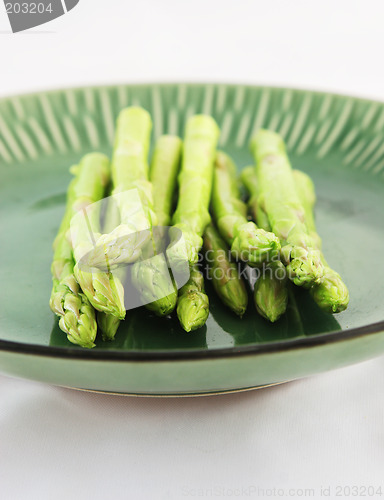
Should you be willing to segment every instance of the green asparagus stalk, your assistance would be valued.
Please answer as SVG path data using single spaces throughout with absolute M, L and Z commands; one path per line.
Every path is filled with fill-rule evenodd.
M 321 251 L 322 247 L 322 241 L 317 232 L 316 227 L 314 213 L 314 208 L 317 200 L 314 183 L 308 175 L 301 171 L 297 170 L 293 170 L 293 174 L 296 191 L 304 209 L 305 217 L 305 224 L 312 240 L 312 243 L 314 247 Z M 322 253 L 320 258 L 325 262 L 324 256 Z
M 210 223 L 209 205 L 212 188 L 212 181 L 217 142 L 219 137 L 219 129 L 215 121 L 210 116 L 202 115 L 196 115 L 188 119 L 184 140 L 182 164 L 178 180 L 179 184 L 179 196 L 176 210 L 173 217 L 173 226 L 170 230 L 171 243 L 167 250 L 167 255 L 173 270 L 183 272 L 186 264 L 190 266 L 190 277 L 188 281 L 179 291 L 177 314 L 182 327 L 188 332 L 204 326 L 209 314 L 209 300 L 204 291 L 204 279 L 197 267 L 198 255 L 203 243 L 202 237 L 206 226 Z M 180 230 L 183 238 L 179 239 Z
M 176 267 L 178 262 L 184 264 L 187 260 L 191 266 L 198 262 L 198 255 L 203 243 L 202 238 L 205 228 L 210 223 L 209 206 L 212 187 L 212 180 L 216 147 L 219 135 L 219 129 L 215 121 L 210 116 L 200 115 L 194 115 L 187 122 L 183 150 L 183 155 L 181 169 L 179 176 L 179 195 L 177 207 L 173 217 L 173 227 L 170 231 L 171 243 L 167 252 L 169 258 Z M 184 244 L 178 244 L 180 229 L 182 232 Z
M 97 322 L 102 334 L 103 340 L 113 340 L 115 337 L 121 321 L 121 319 L 111 314 L 103 312 L 97 312 Z M 115 200 L 113 197 L 109 197 L 108 202 L 105 221 L 103 229 L 106 232 L 110 232 L 120 224 L 120 214 Z M 125 276 L 125 271 L 124 267 L 120 267 L 114 271 L 114 276 L 118 278 L 122 283 Z
M 254 291 L 254 302 L 257 310 L 263 317 L 271 322 L 277 321 L 286 311 L 288 303 L 288 292 L 287 273 L 283 265 L 280 261 L 276 261 L 265 264 L 262 268 L 260 275 L 255 284 Z M 259 193 L 257 179 L 254 167 L 246 167 L 241 174 L 241 179 L 243 183 L 250 195 L 248 206 L 250 212 L 257 225 L 266 231 L 270 231 L 271 229 L 267 214 L 263 210 L 258 201 Z
M 74 207 L 76 212 L 81 210 L 84 216 L 78 215 L 71 220 L 71 236 L 74 256 L 76 264 L 74 268 L 74 274 L 83 292 L 95 309 L 114 315 L 122 320 L 125 316 L 124 297 L 124 291 L 120 280 L 109 272 L 102 271 L 89 265 L 88 257 L 94 247 L 95 240 L 100 233 L 99 220 L 100 203 L 95 203 L 103 198 L 105 190 L 109 180 L 109 161 L 106 156 L 99 154 L 90 154 L 83 158 L 79 167 L 79 179 L 83 184 L 86 195 L 78 199 Z
M 190 278 L 186 284 L 179 290 L 179 294 L 177 306 L 177 314 L 181 325 L 185 331 L 190 332 L 204 326 L 209 316 L 209 300 L 204 290 L 204 279 L 196 264 L 190 268 Z
M 172 206 L 172 197 L 176 183 L 181 151 L 181 140 L 175 136 L 161 136 L 156 143 L 151 165 L 150 175 L 152 183 L 154 211 L 158 217 L 159 226 L 169 225 Z M 169 314 L 175 308 L 177 300 L 177 291 L 174 286 L 169 290 L 170 281 L 166 279 L 169 275 L 167 266 L 161 261 L 149 258 L 136 263 L 131 270 L 133 283 L 141 295 L 143 303 L 146 303 L 146 307 L 160 316 Z M 98 313 L 98 322 L 105 338 L 113 340 L 120 321 L 113 316 L 103 313 Z M 162 246 L 163 236 L 162 231 L 155 240 L 151 242 L 143 250 L 145 258 L 146 251 L 151 258 L 153 254 L 153 247 L 152 243 L 156 244 L 156 252 L 162 252 L 164 248 Z M 118 226 L 120 222 L 116 213 L 113 222 L 106 225 L 109 232 Z M 113 211 L 108 210 L 108 215 Z M 161 226 L 155 229 L 161 230 Z M 155 301 L 156 297 L 161 297 Z
M 243 169 L 241 173 L 240 178 L 242 183 L 245 187 L 250 196 L 247 204 L 248 206 L 248 210 L 252 218 L 260 228 L 268 232 L 272 231 L 267 214 L 264 211 L 258 202 L 259 192 L 255 170 L 255 166 L 248 166 Z
M 236 175 L 236 167 L 230 158 L 222 152 L 218 152 L 216 157 L 212 197 L 212 210 L 220 233 L 225 240 L 231 247 L 231 253 L 236 258 L 244 261 L 254 266 L 270 260 L 273 256 L 277 254 L 280 248 L 280 244 L 279 240 L 273 233 L 269 233 L 262 229 L 258 228 L 254 222 L 249 222 L 246 215 L 247 211 L 246 205 L 240 199 L 240 195 Z
M 72 255 L 72 247 L 65 235 L 57 244 L 52 265 L 53 285 L 50 301 L 50 308 L 59 318 L 59 327 L 66 334 L 69 341 L 82 347 L 91 348 L 95 346 L 94 343 L 97 331 L 97 327 L 94 309 L 81 290 L 73 274 L 74 261 Z
M 276 133 L 261 129 L 256 133 L 251 142 L 251 147 L 256 163 L 257 181 L 260 189 L 259 202 L 267 214 L 272 230 L 283 242 L 281 256 L 284 264 L 286 264 L 289 277 L 298 286 L 310 287 L 321 282 L 324 274 L 324 267 L 321 261 L 320 252 L 312 246 L 312 241 L 304 222 L 305 216 L 303 207 L 297 195 L 291 166 L 288 159 L 282 138 Z
M 140 255 L 141 248 L 148 240 L 152 225 L 156 225 L 156 219 L 153 209 L 152 187 L 148 179 L 148 154 L 152 124 L 149 113 L 141 107 L 129 107 L 120 112 L 117 123 L 112 162 L 112 177 L 114 188 L 112 195 L 119 195 L 115 197 L 119 208 L 121 223 L 108 234 L 104 234 L 97 240 L 93 254 L 89 261 L 91 265 L 99 266 L 107 262 L 111 268 L 119 264 L 128 264 L 136 261 Z M 135 189 L 139 196 L 139 200 L 131 191 Z M 147 234 L 147 238 L 143 238 L 143 234 Z
M 157 140 L 153 154 L 150 169 L 150 178 L 153 188 L 153 202 L 154 210 L 157 216 L 157 222 L 159 227 L 165 227 L 170 226 L 173 201 L 173 197 L 175 192 L 182 150 L 182 142 L 179 137 L 170 135 L 164 135 Z
M 325 269 L 324 276 L 320 284 L 314 285 L 310 290 L 311 295 L 317 304 L 324 310 L 331 313 L 338 313 L 343 311 L 348 307 L 349 301 L 349 292 L 341 277 L 337 272 L 330 268 L 322 252 L 321 253 L 321 259 Z M 317 232 L 315 222 L 313 209 L 316 201 L 316 197 L 314 185 L 310 177 L 303 172 L 295 170 L 293 173 L 297 192 L 304 208 L 306 225 L 313 242 L 313 246 L 320 251 L 322 246 L 321 239 Z
M 248 302 L 248 295 L 243 281 L 239 275 L 237 265 L 229 259 L 229 250 L 226 244 L 214 226 L 211 223 L 206 229 L 203 237 L 204 245 L 203 245 L 206 262 L 208 266 L 210 279 L 212 280 L 213 286 L 217 294 L 224 304 L 232 310 L 238 316 L 242 317 L 246 310 Z
M 177 300 L 177 289 L 169 274 L 168 265 L 163 253 L 165 249 L 165 231 L 171 220 L 172 202 L 177 180 L 177 176 L 181 153 L 181 141 L 178 137 L 167 135 L 159 138 L 155 146 L 150 171 L 150 179 L 152 183 L 153 193 L 154 209 L 159 225 L 154 232 L 153 246 L 147 246 L 142 258 L 147 257 L 134 265 L 132 271 L 132 279 L 135 286 L 139 291 L 143 302 L 147 308 L 159 316 L 164 316 L 170 314 L 176 306 Z M 154 252 L 157 256 L 153 257 Z
M 92 203 L 102 198 L 104 191 L 109 179 L 108 160 L 104 155 L 95 153 L 85 156 L 79 164 L 70 170 L 76 175 L 68 187 L 66 211 L 54 243 L 54 255 L 52 265 L 53 286 L 50 301 L 50 308 L 60 318 L 59 325 L 62 331 L 66 333 L 69 341 L 78 345 L 89 348 L 93 347 L 97 331 L 95 312 L 87 297 L 83 293 L 74 275 L 74 268 L 75 264 L 70 235 L 70 223 L 72 218 L 78 211 L 83 210 Z M 93 168 L 93 176 L 89 178 L 89 166 Z

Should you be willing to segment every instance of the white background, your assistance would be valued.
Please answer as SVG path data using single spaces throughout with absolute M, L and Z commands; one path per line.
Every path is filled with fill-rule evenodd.
M 336 498 L 336 486 L 381 486 L 384 496 L 384 362 L 379 359 L 305 380 L 261 391 L 233 395 L 188 399 L 142 399 L 94 395 L 0 377 L 0 498 L 5 499 L 112 499 L 251 498 L 324 498 L 329 486 L 330 498 Z M 210 0 L 80 0 L 79 5 L 64 17 L 25 33 L 11 34 L 4 8 L 0 4 L 0 95 L 55 87 L 102 83 L 156 81 L 227 81 L 313 88 L 384 99 L 384 1 Z M 314 488 L 306 496 L 301 488 Z

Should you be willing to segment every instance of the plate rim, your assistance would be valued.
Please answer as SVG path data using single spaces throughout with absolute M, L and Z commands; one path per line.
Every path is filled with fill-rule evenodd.
M 19 342 L 0 339 L 0 352 L 10 352 L 16 354 L 27 354 L 48 357 L 71 359 L 128 361 L 132 362 L 188 360 L 222 358 L 276 353 L 294 349 L 305 348 L 355 339 L 367 335 L 377 334 L 384 331 L 384 320 L 359 327 L 317 334 L 309 336 L 251 345 L 210 349 L 160 350 L 139 351 L 135 350 L 126 351 L 98 349 L 82 349 L 77 346 L 60 347 Z M 31 92 L 11 94 L 0 96 L 0 104 L 11 99 L 35 97 L 44 94 L 54 95 L 69 91 L 81 91 L 85 89 L 114 89 L 118 87 L 149 87 L 153 86 L 172 87 L 183 85 L 190 87 L 207 86 L 243 87 L 250 89 L 270 89 L 278 91 L 290 90 L 295 92 L 308 93 L 319 95 L 328 95 L 338 98 L 350 99 L 367 103 L 377 103 L 384 106 L 384 100 L 324 90 L 318 90 L 304 87 L 290 86 L 283 86 L 261 83 L 257 84 L 236 82 L 172 81 L 147 81 L 145 82 L 128 82 L 91 84 L 36 90 Z
M 95 349 L 83 349 L 75 346 L 61 347 L 15 342 L 0 339 L 0 352 L 10 352 L 16 354 L 26 354 L 47 357 L 71 359 L 109 361 L 150 362 L 155 361 L 159 362 L 181 360 L 188 360 L 221 358 L 221 359 L 244 356 L 280 353 L 302 348 L 317 347 L 323 345 L 356 339 L 368 335 L 378 334 L 384 332 L 384 321 L 349 329 L 340 330 L 304 337 L 300 337 L 273 342 L 268 342 L 252 345 L 212 349 L 186 349 L 182 351 L 158 350 L 139 351 L 135 350 L 126 351 Z
M 318 95 L 328 95 L 340 98 L 347 98 L 368 103 L 378 103 L 384 105 L 384 98 L 375 97 L 355 94 L 346 94 L 337 91 L 308 87 L 304 86 L 302 87 L 294 85 L 281 86 L 277 84 L 263 83 L 245 83 L 233 81 L 206 81 L 202 80 L 190 81 L 186 80 L 162 81 L 152 81 L 142 81 L 134 82 L 130 81 L 115 83 L 106 82 L 97 84 L 71 85 L 64 87 L 52 87 L 34 90 L 30 92 L 17 92 L 13 94 L 0 95 L 0 102 L 11 99 L 26 97 L 35 97 L 42 94 L 53 94 L 68 91 L 80 91 L 86 89 L 111 89 L 119 87 L 133 87 L 160 86 L 164 87 L 185 85 L 190 87 L 199 86 L 211 86 L 242 87 L 252 89 L 270 89 L 278 91 L 282 91 L 287 90 L 301 92 L 307 92 Z

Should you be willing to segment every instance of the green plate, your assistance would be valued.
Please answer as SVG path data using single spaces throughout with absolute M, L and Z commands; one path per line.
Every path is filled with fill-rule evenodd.
M 169 395 L 216 393 L 244 389 L 287 381 L 366 359 L 384 352 L 384 270 L 382 260 L 384 253 L 383 219 L 384 215 L 384 103 L 300 90 L 232 85 L 151 84 L 72 89 L 7 98 L 0 101 L 0 164 L 1 186 L 0 207 L 1 233 L 0 256 L 1 299 L 0 314 L 0 372 L 73 388 L 130 394 Z M 220 146 L 233 156 L 240 168 L 251 162 L 248 144 L 252 132 L 261 126 L 279 131 L 286 140 L 294 167 L 305 170 L 314 178 L 318 194 L 317 219 L 326 254 L 332 266 L 342 274 L 350 289 L 351 302 L 348 310 L 335 317 L 322 313 L 304 291 L 298 289 L 286 315 L 274 326 L 257 316 L 252 303 L 242 321 L 235 317 L 220 304 L 208 286 L 212 311 L 206 327 L 189 335 L 183 332 L 175 319 L 156 319 L 142 308 L 129 312 L 113 343 L 98 342 L 94 350 L 84 350 L 70 344 L 57 326 L 57 321 L 49 309 L 51 246 L 64 210 L 65 194 L 70 177 L 68 167 L 90 150 L 99 150 L 110 154 L 116 116 L 121 107 L 139 103 L 152 113 L 155 138 L 164 132 L 182 134 L 187 116 L 202 112 L 212 114 L 221 126 Z

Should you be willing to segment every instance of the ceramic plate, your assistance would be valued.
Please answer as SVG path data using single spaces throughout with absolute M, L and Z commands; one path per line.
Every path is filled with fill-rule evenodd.
M 250 388 L 287 381 L 366 359 L 384 352 L 384 268 L 382 262 L 384 251 L 384 103 L 300 90 L 232 85 L 147 84 L 73 89 L 8 98 L 0 100 L 0 214 L 1 226 L 0 263 L 1 294 L 0 307 L 0 372 L 7 374 L 75 388 L 130 394 L 170 395 L 215 393 Z M 175 319 L 156 319 L 142 308 L 129 312 L 113 343 L 99 343 L 93 351 L 72 346 L 58 328 L 56 319 L 49 309 L 51 246 L 64 210 L 66 188 L 70 179 L 68 168 L 86 152 L 100 150 L 110 155 L 116 117 L 121 107 L 134 104 L 141 105 L 151 112 L 154 124 L 154 138 L 165 132 L 183 135 L 185 121 L 190 115 L 201 112 L 212 114 L 222 128 L 220 147 L 234 157 L 240 169 L 251 162 L 248 144 L 253 131 L 262 126 L 278 131 L 285 137 L 293 166 L 309 173 L 314 179 L 318 193 L 317 218 L 319 232 L 323 238 L 325 252 L 332 266 L 342 274 L 350 289 L 351 299 L 349 310 L 335 316 L 322 313 L 305 292 L 299 289 L 285 316 L 273 326 L 257 315 L 252 303 L 243 319 L 239 320 L 221 305 L 208 285 L 211 302 L 211 314 L 205 327 L 191 334 L 183 332 Z

